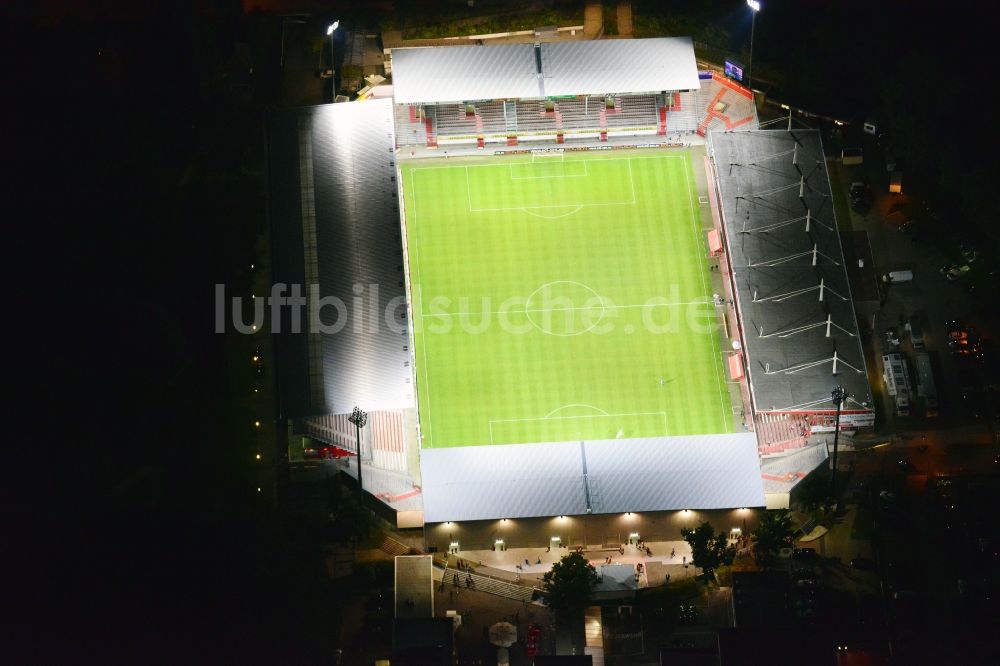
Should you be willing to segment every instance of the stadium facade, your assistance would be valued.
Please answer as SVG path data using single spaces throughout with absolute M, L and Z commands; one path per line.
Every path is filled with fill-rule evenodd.
M 696 516 L 747 528 L 748 507 L 783 506 L 796 473 L 769 480 L 761 460 L 811 456 L 807 472 L 827 457 L 806 444 L 808 433 L 828 428 L 829 389 L 838 382 L 847 386 L 858 425 L 864 425 L 871 403 L 836 227 L 819 136 L 810 133 L 760 131 L 751 93 L 714 72 L 698 72 L 690 38 L 666 38 L 392 50 L 393 98 L 278 112 L 268 120 L 270 202 L 274 282 L 319 286 L 319 296 L 344 304 L 344 308 L 307 306 L 305 320 L 340 328 L 335 334 L 296 329 L 286 314 L 276 339 L 280 418 L 293 421 L 296 432 L 355 453 L 336 462 L 357 479 L 360 460 L 364 489 L 394 511 L 399 527 L 424 527 L 428 547 L 493 547 L 503 529 L 520 545 L 622 543 L 641 530 L 644 539 L 674 539 Z M 734 409 L 737 431 L 685 436 L 421 448 L 418 391 L 421 359 L 415 354 L 412 311 L 414 283 L 410 274 L 399 160 L 448 157 L 446 150 L 509 153 L 528 149 L 636 147 L 679 148 L 708 136 L 709 154 L 704 166 L 716 228 L 703 240 L 727 281 L 721 316 L 730 382 L 741 387 L 744 407 Z M 359 450 L 349 415 L 355 405 L 370 412 Z

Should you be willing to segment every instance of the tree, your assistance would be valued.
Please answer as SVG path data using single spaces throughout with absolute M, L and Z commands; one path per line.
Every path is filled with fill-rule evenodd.
M 596 569 L 579 553 L 574 552 L 564 556 L 552 566 L 551 570 L 544 574 L 542 581 L 543 594 L 542 599 L 544 603 L 558 613 L 580 613 L 592 599 L 593 589 L 599 579 Z
M 715 569 L 722 565 L 731 563 L 735 551 L 727 546 L 727 539 L 724 533 L 716 534 L 714 529 L 709 522 L 704 521 L 695 528 L 685 528 L 681 530 L 682 537 L 690 545 L 692 553 L 692 564 L 702 569 L 706 579 L 713 578 Z
M 757 527 L 753 530 L 752 535 L 754 542 L 754 552 L 758 562 L 765 563 L 776 557 L 780 549 L 791 546 L 795 531 L 789 511 L 785 509 L 770 511 L 765 511 Z

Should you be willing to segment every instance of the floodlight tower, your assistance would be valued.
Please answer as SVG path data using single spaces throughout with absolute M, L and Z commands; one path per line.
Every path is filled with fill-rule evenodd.
M 831 397 L 836 406 L 836 416 L 833 455 L 831 481 L 831 489 L 830 493 L 831 497 L 835 497 L 836 489 L 837 461 L 839 430 L 841 411 L 843 404 L 847 397 L 847 391 L 843 387 L 838 385 L 831 391 Z
M 753 47 L 755 23 L 756 14 L 760 11 L 761 7 L 759 0 L 746 0 L 748 6 L 751 10 L 752 16 L 751 37 L 750 46 L 750 55 L 747 73 L 747 88 L 751 87 L 752 64 L 753 54 Z
M 360 435 L 360 429 L 367 424 L 368 414 L 356 406 L 348 420 L 356 426 L 357 457 L 358 477 L 359 490 L 363 493 L 362 472 L 362 449 Z
M 330 66 L 331 76 L 334 72 L 334 39 L 333 34 L 339 25 L 339 20 L 336 20 L 326 28 L 326 35 L 330 37 L 331 56 L 330 61 Z M 337 92 L 334 89 L 334 94 Z

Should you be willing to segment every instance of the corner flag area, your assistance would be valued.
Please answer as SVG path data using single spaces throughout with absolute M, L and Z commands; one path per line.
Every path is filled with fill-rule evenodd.
M 552 152 L 526 155 L 435 160 L 430 165 L 402 164 L 420 434 L 423 448 L 729 433 L 734 428 L 719 341 L 719 320 L 710 289 L 709 271 L 690 154 L 678 152 L 654 154 L 648 151 Z

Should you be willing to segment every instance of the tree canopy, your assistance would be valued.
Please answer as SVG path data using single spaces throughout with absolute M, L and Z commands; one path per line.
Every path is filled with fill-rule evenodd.
M 557 612 L 580 611 L 591 601 L 594 587 L 599 579 L 596 569 L 579 553 L 574 552 L 566 555 L 553 565 L 551 570 L 543 575 L 542 582 L 543 592 L 542 601 Z
M 692 552 L 692 563 L 703 570 L 705 578 L 711 578 L 718 567 L 732 562 L 734 551 L 727 546 L 727 539 L 724 533 L 717 533 L 709 522 L 704 521 L 694 528 L 685 528 L 681 530 L 682 537 L 690 545 Z
M 754 552 L 758 562 L 767 562 L 776 557 L 780 549 L 791 546 L 795 531 L 789 511 L 784 509 L 769 511 L 765 511 L 761 517 L 758 526 L 753 530 L 752 535 L 754 542 Z

